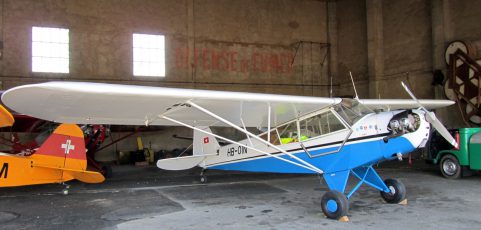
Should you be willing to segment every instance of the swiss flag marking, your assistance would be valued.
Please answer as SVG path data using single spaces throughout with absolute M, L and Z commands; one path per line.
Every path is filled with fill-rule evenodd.
M 70 153 L 70 150 L 75 150 L 75 145 L 72 145 L 71 141 L 72 140 L 68 139 L 65 144 L 61 144 L 61 148 L 65 149 L 65 152 L 63 153 L 68 154 Z
M 210 143 L 209 142 L 209 137 L 205 137 L 204 140 L 204 144 Z

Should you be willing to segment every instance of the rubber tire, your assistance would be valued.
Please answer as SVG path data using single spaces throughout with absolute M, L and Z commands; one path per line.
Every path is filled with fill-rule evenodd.
M 111 178 L 113 174 L 112 169 L 113 168 L 109 165 L 103 165 L 101 168 L 101 172 L 104 177 L 107 178 Z
M 457 158 L 455 156 L 448 154 L 449 155 L 445 155 L 441 158 L 440 165 L 439 163 L 441 173 L 445 178 L 450 179 L 458 179 L 461 177 L 462 173 L 462 169 Z M 450 176 L 451 173 L 446 172 L 443 167 L 445 163 L 450 163 L 454 164 L 455 168 L 456 166 L 455 173 L 451 175 Z
M 204 184 L 207 183 L 207 177 L 205 175 L 201 175 L 200 178 L 200 183 Z
M 384 182 L 389 189 L 394 190 L 394 193 L 390 192 L 388 193 L 383 191 L 379 192 L 381 193 L 381 197 L 388 203 L 392 203 L 396 204 L 404 200 L 406 196 L 406 189 L 403 183 L 395 179 L 386 179 Z
M 328 218 L 332 219 L 336 219 L 336 220 L 344 216 L 347 216 L 349 208 L 349 203 L 346 196 L 342 193 L 338 191 L 334 190 L 330 190 L 323 195 L 321 199 L 321 207 L 323 212 L 326 216 Z M 336 202 L 337 206 L 337 210 L 334 212 L 329 211 L 327 205 L 328 207 L 328 202 L 332 200 Z

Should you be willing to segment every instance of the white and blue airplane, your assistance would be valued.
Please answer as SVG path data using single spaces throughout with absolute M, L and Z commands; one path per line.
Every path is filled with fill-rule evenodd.
M 184 126 L 193 129 L 193 155 L 159 160 L 156 166 L 168 170 L 182 170 L 198 166 L 204 169 L 283 173 L 309 173 L 322 175 L 329 189 L 321 198 L 321 209 L 328 218 L 346 220 L 349 206 L 348 199 L 364 184 L 379 190 L 383 199 L 388 203 L 405 203 L 406 188 L 399 180 L 391 179 L 382 180 L 372 165 L 387 160 L 400 159 L 414 150 L 425 146 L 433 126 L 454 146 L 458 144 L 432 112 L 426 110 L 449 106 L 455 102 L 444 100 L 417 100 L 407 87 L 402 84 L 413 99 L 367 99 L 329 98 L 202 90 L 75 82 L 48 82 L 16 87 L 6 91 L 2 96 L 3 103 L 15 111 L 42 119 L 60 123 L 95 124 Z M 210 127 L 231 127 L 245 135 L 245 139 L 238 141 L 211 131 Z M 360 181 L 348 192 L 346 186 L 351 175 Z M 201 172 L 201 181 L 206 182 L 206 176 Z

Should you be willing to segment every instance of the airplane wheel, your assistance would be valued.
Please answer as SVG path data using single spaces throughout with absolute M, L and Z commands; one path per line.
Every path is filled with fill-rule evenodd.
M 69 190 L 67 189 L 63 189 L 62 192 L 63 195 L 68 195 L 69 194 Z
M 403 183 L 397 180 L 393 179 L 386 179 L 384 182 L 386 185 L 390 190 L 390 192 L 385 192 L 381 191 L 381 195 L 384 200 L 388 203 L 398 203 L 404 200 L 406 195 L 406 189 Z
M 335 190 L 332 190 L 327 192 L 322 196 L 321 203 L 321 207 L 323 212 L 326 216 L 327 217 L 331 219 L 338 219 L 344 216 L 347 216 L 349 205 L 348 201 L 346 197 L 343 193 L 340 192 Z
M 448 179 L 457 179 L 461 177 L 462 171 L 461 167 L 457 158 L 452 155 L 447 154 L 449 155 L 442 156 L 440 166 L 440 170 L 443 176 Z
M 102 175 L 106 178 L 111 178 L 112 176 L 112 167 L 109 165 L 104 165 L 103 167 L 102 165 L 101 171 Z
M 207 177 L 205 175 L 201 175 L 200 178 L 200 182 L 204 184 L 205 183 L 207 183 Z

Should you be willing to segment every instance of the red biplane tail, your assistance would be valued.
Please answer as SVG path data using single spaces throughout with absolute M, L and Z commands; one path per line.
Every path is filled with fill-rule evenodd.
M 61 124 L 48 138 L 35 153 L 35 155 L 41 155 L 48 159 L 41 165 L 36 165 L 41 167 L 64 170 L 65 177 L 70 176 L 81 181 L 89 183 L 98 183 L 104 181 L 104 177 L 98 172 L 87 171 L 86 151 L 83 132 L 76 124 Z

